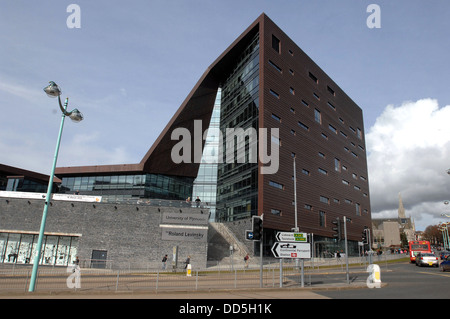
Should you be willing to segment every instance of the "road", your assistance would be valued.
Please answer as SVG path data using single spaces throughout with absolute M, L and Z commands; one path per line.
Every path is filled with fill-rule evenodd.
M 418 267 L 412 264 L 406 262 L 389 265 L 387 271 L 381 266 L 381 278 L 382 282 L 388 284 L 381 288 L 365 289 L 331 290 L 327 291 L 316 291 L 317 295 L 333 299 L 450 299 L 450 272 L 440 272 L 438 268 L 430 267 Z

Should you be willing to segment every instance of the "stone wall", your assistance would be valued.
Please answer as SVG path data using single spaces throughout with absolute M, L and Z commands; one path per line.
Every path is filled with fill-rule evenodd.
M 193 269 L 206 267 L 207 256 L 207 224 L 199 223 L 194 227 L 201 228 L 206 227 L 206 230 L 200 230 L 206 235 L 178 239 L 165 236 L 165 241 L 161 238 L 166 225 L 161 226 L 163 215 L 167 213 L 184 215 L 193 214 L 203 214 L 200 209 L 194 208 L 155 207 L 141 204 L 87 203 L 89 202 L 52 201 L 51 205 L 48 210 L 45 232 L 62 236 L 73 235 L 79 236 L 78 250 L 77 254 L 80 259 L 87 261 L 91 259 L 93 250 L 102 250 L 107 252 L 108 263 L 112 269 L 135 268 L 161 268 L 161 258 L 166 254 L 169 258 L 168 267 L 171 267 L 173 247 L 178 245 L 178 267 L 184 268 L 184 262 L 187 256 L 191 256 L 191 262 Z M 44 204 L 44 200 L 12 198 L 0 198 L 0 232 L 38 233 L 40 226 Z M 194 226 L 196 222 L 185 225 L 169 225 L 181 231 L 189 230 L 189 226 Z

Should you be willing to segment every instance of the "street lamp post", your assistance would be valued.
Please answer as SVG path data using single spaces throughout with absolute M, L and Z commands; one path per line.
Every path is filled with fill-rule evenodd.
M 61 102 L 60 96 L 62 92 L 58 86 L 55 82 L 51 81 L 49 85 L 43 89 L 49 97 L 57 97 L 62 114 L 60 128 L 57 140 L 53 163 L 49 180 L 46 197 L 45 198 L 43 213 L 41 222 L 40 229 L 37 246 L 37 254 L 33 264 L 32 274 L 30 279 L 29 292 L 34 292 L 37 276 L 38 267 L 41 256 L 41 252 L 48 208 L 51 198 L 53 183 L 54 176 L 58 155 L 61 138 L 63 130 L 65 116 L 69 116 L 74 122 L 79 122 L 83 120 L 83 116 L 78 109 L 75 109 L 70 112 L 67 112 L 68 98 L 65 99 L 64 108 Z

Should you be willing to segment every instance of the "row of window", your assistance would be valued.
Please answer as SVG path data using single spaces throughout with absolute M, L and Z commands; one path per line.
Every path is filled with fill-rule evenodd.
M 348 135 L 343 131 L 337 129 L 331 122 L 328 126 L 329 130 L 338 136 L 338 132 L 344 138 L 348 139 Z M 322 115 L 320 109 L 314 108 L 314 119 L 318 124 L 322 125 Z M 356 135 L 361 141 L 362 137 L 362 133 L 361 129 L 357 128 L 356 131 L 353 127 L 349 126 L 349 129 L 356 134 Z M 309 131 L 310 127 L 302 121 L 298 121 L 298 125 L 304 130 Z M 278 115 L 272 112 L 271 117 L 280 123 L 282 123 L 282 118 Z M 350 153 L 356 158 L 359 157 L 357 153 L 353 151 L 351 151 L 348 147 L 344 147 L 345 150 Z M 277 98 L 281 97 L 278 93 L 271 89 L 270 88 L 270 93 Z M 366 149 L 358 143 L 358 147 L 362 152 Z M 321 135 L 324 138 L 328 140 L 328 135 L 322 132 Z M 310 106 L 306 101 L 302 100 L 302 104 L 308 107 Z M 290 109 L 291 113 L 295 114 L 295 109 L 291 107 Z M 291 134 L 296 135 L 295 129 L 291 129 Z M 356 147 L 356 145 L 353 141 L 349 143 L 354 147 Z M 338 118 L 343 125 L 344 121 L 342 118 Z M 336 108 L 329 102 L 327 103 L 334 108 Z
M 362 209 L 360 203 L 354 202 L 351 199 L 345 198 L 344 201 L 347 204 L 355 204 L 356 214 L 357 216 L 361 216 Z M 284 190 L 285 186 L 283 184 L 270 180 L 269 185 L 275 188 L 282 190 Z M 327 196 L 320 195 L 319 197 L 319 201 L 325 204 L 330 205 L 330 198 L 326 197 Z M 304 207 L 306 210 L 313 211 L 313 206 L 305 203 Z M 333 203 L 338 204 L 342 203 L 341 202 L 339 198 L 333 198 Z M 301 172 L 308 175 L 310 171 L 304 170 Z M 363 210 L 364 213 L 368 213 L 368 212 L 367 208 Z M 368 196 L 365 192 L 362 196 L 367 197 Z M 276 213 L 276 215 L 281 215 L 281 210 L 280 213 Z M 293 206 L 296 203 L 292 202 Z M 357 190 L 360 190 L 359 186 Z M 272 213 L 274 213 L 275 214 L 273 210 Z

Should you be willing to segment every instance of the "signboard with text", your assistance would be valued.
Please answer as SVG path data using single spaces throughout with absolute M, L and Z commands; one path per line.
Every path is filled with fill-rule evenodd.
M 307 259 L 311 258 L 311 248 L 309 243 L 296 243 L 280 242 L 276 242 L 271 249 L 273 254 L 275 258 L 302 258 Z
M 304 242 L 304 243 L 308 242 L 308 235 L 307 233 L 287 232 L 278 232 L 276 235 L 276 240 L 282 242 Z

